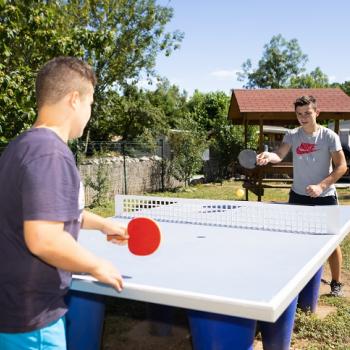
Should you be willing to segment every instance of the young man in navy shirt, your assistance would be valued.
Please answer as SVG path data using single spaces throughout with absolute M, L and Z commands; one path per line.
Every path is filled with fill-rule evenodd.
M 67 310 L 64 299 L 71 283 L 71 272 L 82 272 L 90 274 L 100 281 L 111 285 L 118 291 L 122 291 L 122 279 L 120 274 L 111 263 L 95 256 L 78 244 L 76 240 L 80 229 L 99 229 L 102 233 L 118 235 L 117 243 L 124 244 L 128 238 L 125 227 L 84 210 L 84 193 L 73 155 L 67 145 L 68 140 L 80 137 L 90 117 L 96 78 L 90 66 L 78 59 L 70 57 L 58 57 L 45 64 L 37 75 L 36 90 L 38 117 L 32 128 L 20 135 L 11 142 L 1 156 L 0 161 L 0 278 L 1 282 L 0 295 L 0 350 L 35 349 L 44 349 L 66 350 L 64 316 Z

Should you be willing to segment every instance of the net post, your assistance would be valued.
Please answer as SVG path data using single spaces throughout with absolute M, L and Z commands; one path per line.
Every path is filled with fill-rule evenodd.
M 327 215 L 327 223 L 326 221 L 327 228 L 327 232 L 331 234 L 335 234 L 339 233 L 340 213 L 340 209 L 338 205 L 329 205 L 331 206 L 327 206 L 326 211 L 327 209 L 326 217 Z
M 125 196 L 116 194 L 118 195 L 115 195 L 115 216 L 120 216 L 123 212 L 123 200 Z

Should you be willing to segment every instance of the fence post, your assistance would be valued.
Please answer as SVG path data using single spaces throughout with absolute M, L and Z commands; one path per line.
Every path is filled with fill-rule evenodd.
M 123 162 L 124 179 L 124 194 L 128 194 L 127 187 L 127 180 L 126 163 L 125 147 L 125 143 L 123 141 L 121 145 L 122 146 Z
M 162 157 L 161 164 L 161 191 L 164 192 L 165 188 L 164 179 L 165 175 L 165 171 L 164 166 L 165 168 L 164 153 L 164 143 L 163 139 L 160 139 L 161 153 L 161 159 Z

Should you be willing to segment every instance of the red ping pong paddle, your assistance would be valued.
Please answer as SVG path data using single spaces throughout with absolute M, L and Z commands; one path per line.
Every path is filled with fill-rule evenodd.
M 162 236 L 161 231 L 156 221 L 150 218 L 144 217 L 137 217 L 129 221 L 127 228 L 128 236 L 129 234 L 128 245 L 129 250 L 133 255 L 144 256 L 149 255 L 155 252 L 159 246 L 161 242 Z M 115 237 L 112 235 L 107 236 L 107 240 L 111 240 Z

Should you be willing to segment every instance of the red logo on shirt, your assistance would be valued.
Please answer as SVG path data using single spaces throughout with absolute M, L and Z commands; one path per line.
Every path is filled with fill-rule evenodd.
M 314 144 L 306 143 L 302 143 L 297 147 L 296 152 L 299 155 L 311 153 L 316 151 L 316 145 Z

